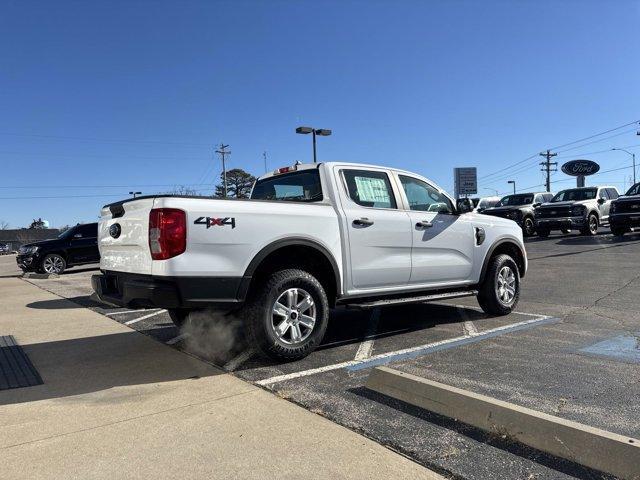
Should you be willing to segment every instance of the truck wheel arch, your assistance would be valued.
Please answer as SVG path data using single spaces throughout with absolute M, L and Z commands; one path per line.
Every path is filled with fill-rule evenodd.
M 479 281 L 479 285 L 484 282 L 490 259 L 496 255 L 501 254 L 506 254 L 513 258 L 517 266 L 521 277 L 525 277 L 525 268 L 524 253 L 517 243 L 509 239 L 503 239 L 492 245 L 485 256 L 483 263 Z
M 275 241 L 262 248 L 254 257 L 249 264 L 244 274 L 242 284 L 240 288 L 239 297 L 244 298 L 249 294 L 253 280 L 271 272 L 276 268 L 285 268 L 292 265 L 302 269 L 311 267 L 310 273 L 316 275 L 327 292 L 332 307 L 341 291 L 341 279 L 339 267 L 333 256 L 326 247 L 314 241 L 303 238 L 288 238 Z M 295 258 L 303 260 L 303 265 L 294 262 Z

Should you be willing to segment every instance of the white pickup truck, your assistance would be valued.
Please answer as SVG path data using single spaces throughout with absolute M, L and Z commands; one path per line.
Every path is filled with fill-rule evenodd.
M 431 181 L 412 173 L 384 167 L 347 163 L 296 164 L 258 178 L 249 200 L 161 195 L 125 200 L 103 207 L 99 224 L 99 243 L 102 273 L 91 278 L 94 289 L 103 302 L 134 308 L 157 307 L 168 309 L 174 322 L 180 327 L 192 310 L 212 308 L 234 314 L 244 322 L 247 339 L 253 347 L 272 358 L 288 360 L 304 357 L 320 344 L 326 329 L 330 309 L 341 304 L 365 308 L 412 302 L 422 302 L 474 295 L 485 312 L 495 315 L 506 315 L 516 307 L 520 292 L 520 281 L 528 266 L 521 228 L 511 220 L 466 212 L 470 206 L 463 202 L 459 205 Z

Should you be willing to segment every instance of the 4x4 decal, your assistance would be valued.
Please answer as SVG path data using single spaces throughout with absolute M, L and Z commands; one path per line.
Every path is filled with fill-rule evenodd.
M 235 217 L 214 218 L 212 217 L 198 217 L 194 222 L 194 224 L 202 225 L 206 225 L 207 230 L 208 229 L 214 226 L 220 226 L 231 225 L 232 229 L 235 228 Z

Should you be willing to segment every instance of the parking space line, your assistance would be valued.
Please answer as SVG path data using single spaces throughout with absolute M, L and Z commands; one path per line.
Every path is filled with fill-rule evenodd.
M 168 345 L 173 345 L 189 337 L 190 335 L 187 333 L 183 333 L 165 342 Z
M 477 336 L 479 333 L 472 321 L 466 321 L 464 322 L 463 323 L 463 333 L 468 336 Z
M 437 351 L 443 350 L 481 341 L 486 339 L 548 323 L 559 321 L 559 318 L 541 315 L 536 318 L 483 331 L 477 335 L 473 336 L 466 335 L 428 344 L 376 355 L 366 360 L 353 360 L 288 374 L 280 375 L 261 380 L 254 383 L 262 386 L 334 370 L 346 368 L 351 371 L 356 371 L 420 356 Z
M 356 360 L 364 360 L 370 358 L 372 353 L 375 340 L 375 336 L 380 318 L 380 308 L 375 308 L 372 312 L 369 322 L 368 328 L 365 336 L 365 340 L 361 343 L 354 358 Z
M 235 370 L 252 357 L 255 351 L 249 349 L 242 352 L 238 355 L 227 362 L 223 367 L 225 371 L 231 372 Z
M 139 309 L 137 310 L 128 310 L 124 311 L 112 312 L 105 313 L 106 316 L 118 315 L 122 314 L 135 313 L 152 312 L 160 309 Z
M 124 322 L 125 325 L 131 325 L 133 324 L 141 321 L 158 315 L 166 312 L 166 310 L 162 310 L 134 319 Z

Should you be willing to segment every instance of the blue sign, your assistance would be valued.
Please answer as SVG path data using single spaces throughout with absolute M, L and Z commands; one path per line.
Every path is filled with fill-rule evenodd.
M 600 168 L 598 164 L 590 160 L 579 159 L 581 160 L 573 160 L 563 164 L 561 168 L 563 173 L 573 176 L 585 176 L 592 175 L 598 172 Z

